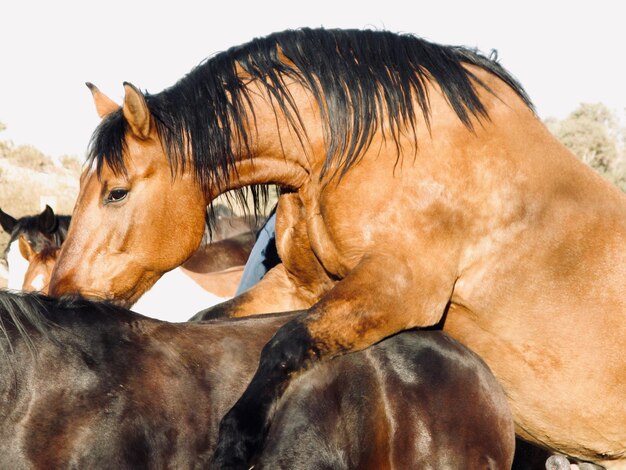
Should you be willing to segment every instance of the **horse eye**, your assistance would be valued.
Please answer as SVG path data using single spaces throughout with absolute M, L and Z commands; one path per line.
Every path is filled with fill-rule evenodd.
M 110 203 L 117 202 L 122 200 L 126 197 L 128 193 L 128 189 L 114 189 L 109 192 L 109 193 L 106 198 L 106 203 Z

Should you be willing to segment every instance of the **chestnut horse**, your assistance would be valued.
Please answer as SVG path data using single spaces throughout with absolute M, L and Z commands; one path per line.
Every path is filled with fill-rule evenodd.
M 37 292 L 48 293 L 50 278 L 60 250 L 60 246 L 48 246 L 43 248 L 40 252 L 36 252 L 26 240 L 24 236 L 19 236 L 19 249 L 22 255 L 28 261 L 28 266 L 24 275 L 23 282 L 21 289 L 26 292 Z
M 216 444 L 219 419 L 232 406 L 252 376 L 262 347 L 276 330 L 295 315 L 267 315 L 243 319 L 173 324 L 143 317 L 111 304 L 90 302 L 83 299 L 59 299 L 0 291 L 0 414 L 0 468 L 62 468 L 205 468 Z M 398 469 L 417 468 L 510 469 L 515 444 L 513 421 L 502 388 L 479 357 L 440 331 L 413 331 L 400 334 L 362 352 L 316 366 L 293 382 L 276 405 L 276 424 L 269 429 L 267 445 L 258 458 L 254 469 Z
M 127 82 L 122 107 L 91 86 L 97 110 L 103 119 L 93 136 L 70 231 L 52 276 L 51 294 L 79 293 L 130 304 L 164 272 L 182 263 L 197 247 L 203 235 L 206 206 L 221 192 L 271 183 L 282 187 L 276 214 L 276 241 L 281 262 L 247 292 L 214 308 L 204 316 L 238 316 L 277 311 L 303 312 L 280 328 L 261 353 L 258 369 L 241 398 L 223 419 L 213 466 L 223 469 L 244 468 L 262 445 L 273 407 L 291 381 L 318 362 L 363 349 L 403 329 L 437 325 L 485 359 L 506 391 L 520 437 L 566 454 L 614 468 L 626 467 L 626 321 L 626 196 L 575 157 L 552 136 L 535 113 L 521 86 L 494 60 L 467 48 L 436 45 L 416 37 L 382 31 L 303 29 L 277 33 L 228 50 L 205 61 L 169 89 L 146 95 Z

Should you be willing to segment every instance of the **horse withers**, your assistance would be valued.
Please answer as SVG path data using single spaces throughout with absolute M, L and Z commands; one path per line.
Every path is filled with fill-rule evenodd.
M 269 315 L 241 319 L 173 324 L 150 319 L 111 304 L 68 298 L 57 300 L 42 295 L 0 292 L 0 396 L 0 468 L 174 468 L 181 469 L 206 468 L 216 444 L 219 420 L 242 393 L 254 372 L 261 349 L 280 326 L 293 319 L 295 314 Z M 514 450 L 514 425 L 503 390 L 481 359 L 444 333 L 436 331 L 403 332 L 365 351 L 315 366 L 292 383 L 276 405 L 276 417 L 264 448 L 255 459 L 255 469 L 292 470 L 319 468 L 376 470 L 417 468 L 510 469 Z
M 624 286 L 626 281 L 626 196 L 581 162 L 551 135 L 535 113 L 521 85 L 494 60 L 466 48 L 443 46 L 414 37 L 382 31 L 299 29 L 259 38 L 208 59 L 171 87 L 157 94 L 145 94 L 126 82 L 122 107 L 91 86 L 97 110 L 103 119 L 93 136 L 72 226 L 51 279 L 53 295 L 75 292 L 131 304 L 162 273 L 182 263 L 196 249 L 203 235 L 206 206 L 223 191 L 272 183 L 282 188 L 276 213 L 276 243 L 281 262 L 254 287 L 206 315 L 240 316 L 281 310 L 306 312 L 279 329 L 261 355 L 258 370 L 242 397 L 224 419 L 214 464 L 218 468 L 244 468 L 263 443 L 274 403 L 293 379 L 314 364 L 362 349 L 407 328 L 437 325 L 483 357 L 504 387 L 521 437 L 565 454 L 616 468 L 626 464 L 626 358 L 621 349 L 626 335 Z M 593 344 L 591 355 L 580 344 Z

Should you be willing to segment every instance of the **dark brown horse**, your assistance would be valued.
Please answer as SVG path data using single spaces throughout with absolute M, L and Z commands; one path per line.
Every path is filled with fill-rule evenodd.
M 55 300 L 44 296 L 0 292 L 0 467 L 13 469 L 112 468 L 205 468 L 215 447 L 219 419 L 233 405 L 253 375 L 261 349 L 279 327 L 294 318 L 294 314 L 261 316 L 237 320 L 174 324 L 147 318 L 115 306 L 78 299 Z M 411 331 L 396 336 L 360 353 L 348 355 L 330 363 L 320 363 L 291 384 L 277 403 L 275 423 L 269 430 L 266 445 L 256 461 L 255 469 L 369 469 L 373 470 L 418 468 L 509 469 L 514 451 L 514 425 L 503 391 L 482 360 L 442 332 Z
M 495 61 L 467 48 L 440 46 L 412 36 L 379 31 L 304 29 L 273 34 L 213 56 L 161 94 L 144 94 L 126 82 L 124 104 L 120 107 L 92 86 L 97 110 L 103 118 L 93 137 L 70 232 L 52 277 L 51 292 L 55 295 L 73 292 L 130 303 L 153 284 L 160 274 L 182 263 L 199 245 L 204 230 L 205 208 L 220 192 L 273 182 L 283 188 L 276 213 L 276 240 L 281 262 L 256 286 L 206 315 L 245 316 L 253 313 L 294 310 L 304 313 L 280 328 L 262 352 L 257 372 L 239 401 L 224 418 L 214 465 L 219 468 L 244 468 L 263 443 L 273 404 L 292 381 L 313 364 L 367 347 L 401 330 L 436 324 L 483 357 L 506 390 L 520 436 L 560 452 L 616 468 L 626 466 L 626 355 L 623 351 L 626 304 L 626 196 L 578 160 L 551 135 L 534 112 L 521 86 Z M 579 344 L 594 345 L 591 354 Z

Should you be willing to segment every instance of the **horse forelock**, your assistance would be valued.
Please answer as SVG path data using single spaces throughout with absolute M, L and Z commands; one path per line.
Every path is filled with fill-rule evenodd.
M 126 143 L 126 136 L 129 126 L 123 115 L 121 108 L 111 113 L 104 118 L 97 127 L 92 135 L 88 146 L 87 159 L 87 163 L 91 170 L 95 169 L 99 177 L 105 164 L 116 174 L 122 174 L 126 173 L 126 168 L 124 160 L 124 152 L 127 148 Z
M 238 158 L 249 156 L 252 144 L 248 130 L 255 119 L 252 93 L 246 85 L 252 80 L 264 87 L 277 108 L 286 118 L 302 142 L 306 140 L 299 114 L 286 85 L 286 79 L 295 79 L 311 92 L 317 101 L 324 124 L 327 149 L 322 176 L 329 172 L 331 176 L 344 174 L 367 149 L 376 130 L 384 128 L 382 119 L 387 119 L 390 137 L 396 141 L 407 131 L 416 135 L 416 114 L 421 112 L 428 126 L 430 114 L 427 83 L 437 83 L 457 115 L 468 128 L 472 127 L 471 117 L 488 118 L 487 113 L 477 94 L 476 86 L 492 91 L 462 65 L 469 64 L 477 66 L 501 78 L 532 109 L 531 103 L 518 82 L 493 59 L 467 48 L 437 45 L 412 35 L 370 30 L 333 30 L 304 28 L 275 33 L 232 48 L 207 59 L 174 85 L 157 94 L 144 95 L 160 139 L 174 173 L 190 164 L 203 187 L 226 188 Z M 89 158 L 96 161 L 99 169 L 104 161 L 116 172 L 125 172 L 123 155 L 128 127 L 120 110 L 106 117 L 95 132 L 90 145 Z

